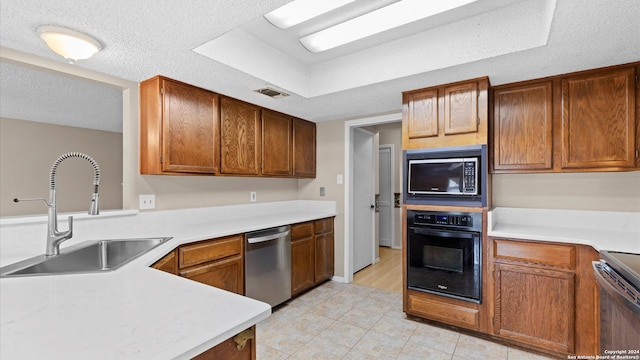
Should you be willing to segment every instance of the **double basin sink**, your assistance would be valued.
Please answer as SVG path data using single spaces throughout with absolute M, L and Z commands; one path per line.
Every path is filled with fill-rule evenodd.
M 103 272 L 115 270 L 120 267 L 172 238 L 173 237 L 155 237 L 151 238 L 120 239 L 87 241 L 63 250 L 61 254 L 54 256 L 48 256 L 42 255 L 13 264 L 0 268 L 0 278 L 9 277 L 44 275 L 52 275 Z

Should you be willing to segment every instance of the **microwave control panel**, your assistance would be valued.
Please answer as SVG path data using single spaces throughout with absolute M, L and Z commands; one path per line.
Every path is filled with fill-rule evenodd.
M 476 194 L 476 161 L 465 161 L 463 171 L 464 171 L 463 175 L 464 183 L 463 188 L 465 193 L 469 193 Z

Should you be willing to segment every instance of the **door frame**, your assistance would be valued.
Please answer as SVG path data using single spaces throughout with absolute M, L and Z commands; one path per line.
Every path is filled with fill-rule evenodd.
M 402 121 L 402 113 L 394 113 L 389 114 L 345 121 L 344 134 L 345 144 L 344 165 L 344 184 L 347 184 L 344 188 L 344 212 L 345 216 L 344 227 L 344 282 L 349 283 L 353 281 L 353 229 L 351 225 L 353 217 L 352 197 L 352 193 L 353 149 L 353 136 L 355 128 L 360 127 L 383 124 Z
M 391 235 L 390 244 L 390 248 L 394 248 L 395 227 L 394 200 L 395 178 L 395 148 L 394 144 L 380 144 L 378 150 L 383 149 L 389 149 L 390 153 L 389 170 L 390 174 L 390 208 L 391 208 L 389 221 L 390 227 L 390 237 Z M 382 193 L 381 188 L 378 192 Z

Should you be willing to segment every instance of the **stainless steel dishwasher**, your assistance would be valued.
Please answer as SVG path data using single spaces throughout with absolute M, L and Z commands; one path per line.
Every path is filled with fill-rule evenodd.
M 245 292 L 248 297 L 268 303 L 273 307 L 291 298 L 291 242 L 289 225 L 245 234 L 246 243 L 245 270 Z

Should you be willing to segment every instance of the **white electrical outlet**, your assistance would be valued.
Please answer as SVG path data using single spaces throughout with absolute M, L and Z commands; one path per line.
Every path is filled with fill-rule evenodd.
M 153 194 L 144 194 L 139 195 L 139 209 L 155 209 L 155 195 Z
M 257 199 L 257 193 L 254 191 L 253 190 L 250 194 L 250 200 L 251 202 L 255 202 Z
M 338 174 L 337 177 L 337 184 L 339 185 L 343 184 L 343 176 L 342 174 Z

